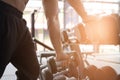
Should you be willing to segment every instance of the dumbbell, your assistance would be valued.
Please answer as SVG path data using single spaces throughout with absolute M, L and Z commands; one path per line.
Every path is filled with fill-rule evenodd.
M 46 68 L 42 70 L 42 80 L 66 80 L 66 77 L 65 76 L 61 74 L 57 75 L 54 76 L 50 71 L 48 68 Z
M 95 71 L 93 80 L 107 80 L 106 76 L 107 78 L 107 76 L 103 70 L 99 68 L 97 69 L 95 70 L 97 71 Z
M 118 75 L 116 80 L 120 80 L 120 74 Z
M 116 72 L 112 67 L 108 66 L 104 66 L 100 68 L 95 67 L 97 66 L 91 65 L 86 68 L 85 69 L 85 74 L 87 78 L 88 76 L 89 80 L 119 80 L 119 77 Z
M 58 72 L 62 74 L 63 73 L 67 72 L 65 67 L 58 65 L 53 56 L 49 57 L 47 59 L 47 64 L 48 68 L 52 74 L 56 74 Z M 58 61 L 58 63 L 61 63 L 61 61 Z
M 49 57 L 47 59 L 47 64 L 49 71 L 53 74 L 57 73 L 57 66 L 55 60 L 53 56 Z
M 116 80 L 117 75 L 116 71 L 111 67 L 109 66 L 105 66 L 101 68 L 105 73 L 107 78 L 107 80 Z
M 62 75 L 64 75 L 68 77 L 73 77 L 77 78 L 78 76 L 78 70 L 77 70 L 75 62 L 71 59 L 68 63 L 69 63 L 68 66 L 67 66 L 62 69 L 58 70 L 58 67 L 54 58 L 55 57 L 50 57 L 48 58 L 47 59 L 47 63 L 49 71 L 53 74 L 54 77 Z
M 117 73 L 116 72 L 112 67 L 108 66 L 103 66 L 103 67 L 96 69 L 94 77 L 94 80 L 116 80 L 117 76 Z
M 42 76 L 42 80 L 53 80 L 53 76 L 51 72 L 50 72 L 48 68 L 44 68 L 46 69 L 42 69 L 42 74 L 41 74 Z

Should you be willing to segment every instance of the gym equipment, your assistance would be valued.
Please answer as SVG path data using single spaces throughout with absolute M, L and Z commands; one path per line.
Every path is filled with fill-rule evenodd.
M 94 79 L 92 80 L 107 80 L 106 75 L 103 70 L 99 69 L 96 69 L 95 73 L 94 74 Z
M 120 75 L 118 75 L 116 79 L 116 80 L 120 80 Z
M 80 51 L 77 44 L 77 46 L 75 46 L 73 42 L 75 42 L 73 41 L 78 39 L 72 39 L 69 41 L 72 41 L 68 43 L 69 47 L 70 47 L 70 51 L 66 51 L 66 52 L 70 57 L 68 61 L 68 66 L 67 67 L 60 70 L 56 69 L 59 67 L 56 65 L 56 60 L 55 62 L 54 57 L 48 57 L 47 60 L 47 67 L 49 71 L 49 72 L 53 74 L 53 78 L 56 77 L 57 74 L 59 76 L 63 74 L 64 75 L 69 78 L 70 77 L 75 77 L 76 79 L 80 79 L 81 75 L 79 75 L 79 71 L 83 73 L 84 69 L 83 65 L 84 66 L 83 60 L 82 62 L 82 57 L 79 55 Z M 79 68 L 78 66 L 79 64 Z
M 57 73 L 58 70 L 57 69 L 56 63 L 53 56 L 49 57 L 47 59 L 47 64 L 49 71 L 53 74 Z
M 63 74 L 59 73 L 58 73 L 55 75 L 53 75 L 47 67 L 43 69 L 42 68 L 42 72 L 41 76 L 42 74 L 42 79 L 39 80 L 66 80 L 66 78 Z
M 79 46 L 79 44 L 85 43 L 83 44 L 88 44 L 91 42 L 88 40 L 84 40 L 88 38 L 86 37 L 81 37 L 77 33 L 73 33 L 77 31 L 78 32 L 79 32 L 77 28 L 80 28 L 77 26 L 78 27 L 66 30 L 63 31 L 62 39 L 63 45 L 64 50 L 70 51 L 72 52 L 69 54 L 68 54 L 70 57 L 68 61 L 69 64 L 68 65 L 66 68 L 59 70 L 58 71 L 58 67 L 55 60 L 53 59 L 56 57 L 48 57 L 47 60 L 48 60 L 47 63 L 47 70 L 52 74 L 53 80 L 55 80 L 53 79 L 60 80 L 55 78 L 59 77 L 60 79 L 61 80 L 65 80 L 63 79 L 67 80 L 67 78 L 73 77 L 78 80 L 83 80 L 81 79 L 86 80 L 116 80 L 118 79 L 118 75 L 117 74 L 113 68 L 109 66 L 104 66 L 100 68 L 98 68 L 94 65 L 90 65 L 87 61 L 88 60 L 82 60 L 85 59 L 83 55 L 85 54 L 86 55 L 90 55 L 93 53 L 91 52 L 85 53 L 81 53 Z M 85 67 L 85 62 L 87 65 L 87 67 Z M 84 25 L 80 24 L 78 24 L 82 26 Z M 81 33 L 82 35 L 86 33 Z M 79 36 L 79 38 L 77 37 L 75 36 Z M 74 52 L 73 54 L 72 51 Z M 85 39 L 82 39 L 83 38 Z
M 104 66 L 100 68 L 102 69 L 101 70 L 105 73 L 106 77 L 106 80 L 116 80 L 117 74 L 116 72 L 112 67 L 108 66 Z
M 100 44 L 119 44 L 120 40 L 120 37 L 118 37 L 119 35 L 117 27 L 113 27 L 115 24 L 116 26 L 116 21 L 112 19 L 114 18 L 110 16 L 106 16 L 99 19 L 97 23 L 96 23 L 98 27 L 96 27 L 96 25 L 88 27 L 88 32 L 86 33 L 87 30 L 86 29 L 83 23 L 82 25 L 81 23 L 77 25 L 71 29 L 67 29 L 62 31 L 62 36 L 61 34 L 62 39 L 61 39 L 63 43 L 63 49 L 66 51 L 70 52 L 70 54 L 67 53 L 70 57 L 68 61 L 68 63 L 67 67 L 61 68 L 63 69 L 58 70 L 59 67 L 57 65 L 55 59 L 54 61 L 55 53 L 53 54 L 48 54 L 52 52 L 48 52 L 46 55 L 44 51 L 40 57 L 40 58 L 45 57 L 47 57 L 47 65 L 46 65 L 43 67 L 41 67 L 41 75 L 40 73 L 41 80 L 71 80 L 73 79 L 68 77 L 74 77 L 73 80 L 118 80 L 120 79 L 119 75 L 117 75 L 113 68 L 109 66 L 105 66 L 101 68 L 97 68 L 96 66 L 92 65 L 89 64 L 87 60 L 83 60 L 83 54 L 87 55 L 91 55 L 93 53 L 81 53 L 81 51 L 79 47 L 79 44 L 91 44 L 97 41 Z M 34 27 L 34 15 L 36 11 L 35 10 L 32 16 L 32 34 L 33 40 L 37 43 L 50 50 L 55 50 L 50 47 L 36 39 L 35 40 Z M 90 33 L 89 35 L 89 27 L 95 31 L 90 31 L 92 32 L 96 31 L 96 34 Z M 106 25 L 109 20 L 112 24 L 111 25 L 106 27 Z M 103 36 L 104 34 L 100 31 L 109 32 L 105 34 L 105 37 Z M 94 39 L 99 36 L 100 36 L 98 40 Z M 100 26 L 98 26 L 98 24 L 103 25 L 102 27 Z M 85 62 L 87 65 L 87 67 L 85 67 Z M 100 20 L 101 22 L 101 23 L 99 22 Z M 50 57 L 53 56 L 54 56 L 54 57 Z
M 116 79 L 118 75 L 117 74 L 116 72 L 112 67 L 108 66 L 104 66 L 98 69 L 96 69 L 94 76 L 94 80 L 118 80 Z
M 35 15 L 37 11 L 38 10 L 34 10 L 32 14 L 31 15 L 31 26 L 32 24 L 31 31 L 31 35 L 35 43 L 36 45 L 36 43 L 44 47 L 45 48 L 47 48 L 49 50 L 54 51 L 54 49 L 47 45 L 37 39 L 36 40 L 35 33 Z
M 48 57 L 47 60 L 47 65 L 49 70 L 53 75 L 54 76 L 60 75 L 64 75 L 68 77 L 70 77 L 74 76 L 74 78 L 77 74 L 75 73 L 79 73 L 75 71 L 77 71 L 75 67 L 74 69 L 75 63 L 74 65 L 74 61 L 71 60 L 68 62 L 68 66 L 64 66 L 64 67 L 61 65 L 56 64 L 59 63 L 59 64 L 63 62 L 62 60 L 62 62 L 60 61 L 57 62 L 57 60 L 56 62 L 53 56 L 50 57 Z M 72 53 L 72 52 L 71 51 L 71 53 Z M 74 72 L 73 73 L 73 71 L 74 71 Z
M 41 64 L 41 60 L 43 57 L 47 57 L 46 58 L 50 56 L 55 56 L 55 53 L 49 54 L 50 53 L 43 54 L 45 53 L 41 53 L 41 55 L 37 57 L 40 57 L 40 72 L 39 79 L 42 80 L 53 80 L 52 72 L 51 74 L 50 72 L 47 68 L 46 70 L 47 66 L 48 65 L 45 65 Z M 36 44 L 38 44 L 51 51 L 54 51 L 54 49 L 47 45 L 37 39 L 36 40 L 35 33 L 35 15 L 37 11 L 35 9 L 31 15 L 31 23 L 32 27 L 31 28 L 31 35 L 33 39 L 36 49 L 37 51 L 37 47 Z
M 41 74 L 42 76 L 42 80 L 53 80 L 53 76 L 51 72 L 50 72 L 48 68 L 44 68 L 43 70 L 42 68 L 42 74 Z
M 63 31 L 62 39 L 63 41 L 65 50 L 72 50 L 76 51 L 75 55 L 77 56 L 72 56 L 76 58 L 76 59 L 77 60 L 73 61 L 77 63 L 77 65 L 73 67 L 76 68 L 79 70 L 78 73 L 79 77 L 76 78 L 79 80 L 83 79 L 88 80 L 116 80 L 117 76 L 117 74 L 115 70 L 111 67 L 109 66 L 105 66 L 101 68 L 97 68 L 95 65 L 91 65 L 85 60 L 84 62 L 83 58 L 83 54 L 88 55 L 90 55 L 95 52 L 93 52 L 89 54 L 90 53 L 81 53 L 81 52 L 78 45 L 81 44 L 92 44 L 92 41 L 88 39 L 85 32 L 83 28 L 84 28 L 84 25 L 80 24 L 71 29 L 67 29 Z M 119 44 L 118 41 L 117 42 L 117 43 L 116 42 L 116 41 L 114 42 L 114 39 L 113 42 L 109 42 L 108 40 L 108 43 L 104 42 L 106 43 L 101 42 L 101 44 L 112 44 Z M 87 65 L 87 67 L 85 67 L 84 63 L 88 64 Z M 119 40 L 120 39 L 116 39 L 115 37 L 115 40 Z M 107 17 L 108 21 L 109 20 L 108 18 L 110 17 Z M 81 36 L 81 35 L 85 35 L 86 36 Z M 105 20 L 106 22 L 106 17 Z M 82 30 L 83 32 L 80 31 Z M 118 35 L 117 33 L 116 35 Z M 73 74 L 72 76 L 74 76 Z M 111 17 L 110 18 L 111 20 Z M 79 61 L 81 62 L 78 62 Z
M 89 80 L 87 79 L 91 80 L 94 80 L 94 76 L 97 69 L 98 68 L 94 65 L 89 65 L 89 66 L 85 68 L 85 74 L 84 72 L 85 76 L 86 74 L 85 79 Z
M 85 74 L 84 75 L 85 67 L 83 57 L 83 53 L 82 55 L 81 51 L 79 47 L 79 44 L 83 43 L 87 43 L 87 41 L 88 41 L 85 33 L 83 24 L 80 24 L 74 27 L 74 28 L 63 31 L 62 39 L 63 41 L 61 42 L 64 42 L 64 46 L 65 50 L 66 48 L 70 48 L 66 50 L 69 50 L 77 52 L 75 53 L 74 53 L 72 57 L 73 57 L 74 60 L 72 63 L 72 61 L 71 60 L 70 64 L 73 64 L 74 61 L 74 63 L 75 64 L 77 64 L 73 66 L 75 67 L 71 69 L 76 69 L 75 72 L 75 74 L 73 71 L 71 72 L 76 75 L 73 76 L 75 77 L 79 80 L 84 78 Z M 81 31 L 82 28 L 82 33 Z M 79 28 L 80 26 L 80 30 Z M 72 65 L 71 67 L 73 67 Z

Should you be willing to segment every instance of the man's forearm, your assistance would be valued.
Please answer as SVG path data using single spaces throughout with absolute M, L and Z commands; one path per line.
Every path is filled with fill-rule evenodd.
M 86 12 L 84 7 L 81 1 L 82 0 L 67 0 L 68 2 L 76 11 L 81 17 L 83 20 L 84 22 L 86 20 L 87 16 L 87 12 Z
M 59 53 L 64 53 L 61 51 L 63 51 L 62 48 L 61 38 L 60 33 L 60 28 L 58 18 L 57 17 L 52 20 L 48 20 L 48 28 L 50 36 L 50 38 L 54 48 L 55 48 L 56 53 L 58 53 L 57 55 L 59 56 Z

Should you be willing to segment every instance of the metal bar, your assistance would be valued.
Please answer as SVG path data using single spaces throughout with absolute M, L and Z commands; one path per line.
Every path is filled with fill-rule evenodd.
M 46 48 L 50 50 L 54 51 L 54 49 L 47 45 L 43 43 L 36 39 L 34 39 L 35 43 L 39 43 L 37 44 L 41 45 Z

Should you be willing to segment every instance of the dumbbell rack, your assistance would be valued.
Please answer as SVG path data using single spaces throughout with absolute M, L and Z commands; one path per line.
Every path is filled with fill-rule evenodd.
M 83 58 L 84 60 L 83 54 L 87 55 L 85 56 L 90 55 L 91 55 L 96 52 L 81 53 L 81 51 L 79 47 L 79 46 L 81 43 L 85 44 L 89 44 L 90 42 L 89 40 L 85 40 L 87 39 L 86 36 L 81 36 L 82 33 L 82 35 L 86 35 L 84 32 L 84 31 L 82 28 L 83 32 L 83 33 L 80 32 L 82 31 L 78 29 L 82 29 L 80 27 L 84 25 L 80 24 L 79 25 L 74 27 L 74 28 L 63 31 L 63 40 L 62 38 L 64 45 L 65 43 L 65 47 L 68 46 L 70 46 L 68 47 L 72 50 L 75 50 L 77 53 L 77 57 L 79 57 L 77 61 L 79 60 L 80 62 L 80 66 L 78 65 L 80 68 L 79 68 L 80 70 L 78 74 L 80 75 L 80 79 L 78 76 L 77 80 L 119 80 L 119 76 L 113 68 L 109 66 L 104 66 L 100 68 L 97 68 L 94 64 L 92 65 L 89 64 L 86 58 L 87 58 L 86 56 L 84 61 Z M 84 63 L 88 64 L 87 65 L 87 67 L 85 67 Z M 83 42 L 86 41 L 88 42 Z M 75 31 L 76 30 L 78 31 Z M 82 38 L 84 39 L 81 39 Z
M 91 76 L 91 74 L 93 74 L 96 69 L 97 71 L 95 72 L 99 73 L 100 71 L 100 74 L 105 72 L 101 71 L 101 69 L 97 69 L 97 67 L 93 65 L 90 65 L 86 59 L 84 60 L 83 61 L 83 57 L 84 59 L 83 54 L 87 55 L 91 55 L 93 53 L 81 53 L 81 51 L 79 47 L 79 44 L 84 43 L 84 44 L 87 43 L 83 41 L 86 41 L 89 43 L 88 39 L 87 41 L 84 33 L 84 30 L 83 33 L 82 32 L 80 36 L 82 36 L 81 40 L 78 40 L 78 38 L 81 38 L 77 36 L 77 37 L 73 34 L 75 33 L 71 33 L 71 31 L 72 30 L 75 30 L 75 28 L 74 28 L 70 30 L 69 29 L 64 31 L 63 32 L 63 36 L 61 36 L 65 39 L 62 39 L 63 44 L 63 48 L 66 50 L 67 47 L 68 53 L 69 53 L 73 54 L 69 56 L 73 56 L 77 65 L 78 66 L 72 66 L 72 68 L 75 68 L 76 67 L 78 71 L 77 72 L 76 70 L 77 74 L 75 72 L 75 76 L 73 72 L 73 76 L 76 77 L 76 80 L 83 80 L 81 79 L 88 80 L 99 80 L 97 77 L 96 79 L 92 77 L 94 77 L 94 75 Z M 31 30 L 33 39 L 35 43 L 35 44 L 39 44 L 46 48 L 50 50 L 50 52 L 45 52 L 41 53 L 40 57 L 39 55 L 40 59 L 40 63 L 41 63 L 41 59 L 44 57 L 49 57 L 54 56 L 55 58 L 55 53 L 54 49 L 53 49 L 47 45 L 43 43 L 36 39 L 35 40 L 35 35 L 34 16 L 36 11 L 34 11 L 31 16 L 32 17 L 31 24 L 32 22 L 32 26 Z M 46 66 L 41 66 L 41 69 L 40 80 L 53 80 L 53 76 L 54 77 L 48 69 L 44 69 L 47 67 L 48 67 L 48 65 Z M 111 72 L 113 75 L 117 75 L 116 74 L 113 69 L 109 66 L 105 67 L 103 67 L 104 71 L 111 70 L 110 74 Z M 43 75 L 44 74 L 46 75 L 46 73 L 50 76 L 45 76 L 47 78 L 43 78 L 42 74 Z M 86 63 L 88 67 L 86 68 L 84 64 L 85 63 Z M 62 75 L 63 73 L 59 74 L 56 75 Z M 63 77 L 62 77 L 63 78 L 62 80 L 66 79 Z M 66 33 L 69 32 L 70 32 L 70 34 Z M 116 80 L 118 79 L 113 79 Z M 70 53 L 69 51 L 70 49 Z M 107 76 L 109 76 L 108 74 Z M 87 75 L 87 79 L 86 77 Z M 114 78 L 113 76 L 112 78 Z M 75 31 L 72 31 L 73 32 Z M 72 59 L 71 60 L 72 62 Z

